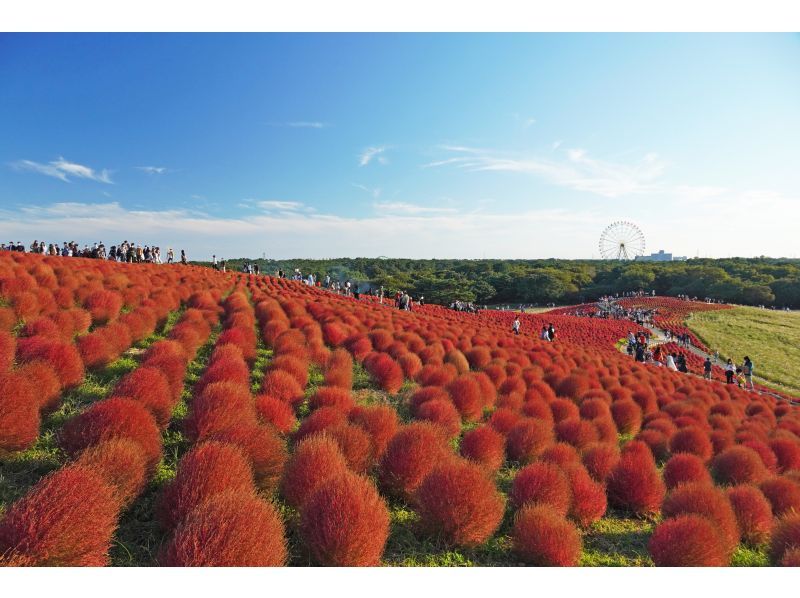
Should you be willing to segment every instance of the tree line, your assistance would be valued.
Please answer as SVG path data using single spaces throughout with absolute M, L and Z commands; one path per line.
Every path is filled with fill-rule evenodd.
M 681 262 L 632 262 L 589 260 L 564 260 L 434 259 L 424 260 L 368 258 L 253 260 L 243 258 L 226 261 L 228 269 L 240 271 L 244 263 L 256 263 L 262 273 L 273 274 L 281 269 L 290 277 L 297 268 L 305 275 L 312 273 L 321 281 L 328 274 L 335 280 L 350 280 L 364 291 L 382 285 L 389 294 L 404 289 L 414 297 L 424 296 L 427 302 L 446 304 L 456 300 L 487 304 L 570 304 L 596 300 L 600 296 L 639 290 L 672 296 L 682 294 L 700 298 L 709 297 L 731 303 L 800 308 L 800 260 L 763 258 L 693 259 Z

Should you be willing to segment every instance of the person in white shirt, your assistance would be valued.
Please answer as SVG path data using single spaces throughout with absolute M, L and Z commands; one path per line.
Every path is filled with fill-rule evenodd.
M 666 359 L 666 367 L 670 370 L 674 371 L 678 371 L 674 358 L 672 354 L 669 354 Z

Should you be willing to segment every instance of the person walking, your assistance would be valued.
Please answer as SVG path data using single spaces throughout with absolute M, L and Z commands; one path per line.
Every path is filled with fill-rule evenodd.
M 550 323 L 547 330 L 549 341 L 553 342 L 556 336 L 556 332 L 553 324 L 551 323 Z
M 168 248 L 167 257 L 167 263 L 171 265 L 174 261 L 174 253 L 172 247 Z
M 754 367 L 752 362 L 749 357 L 745 355 L 743 364 L 741 368 L 745 381 L 745 388 L 750 390 L 754 390 L 754 386 L 752 378 Z
M 733 384 L 734 380 L 734 376 L 736 368 L 731 359 L 729 358 L 726 363 L 725 368 L 726 384 Z
M 704 376 L 703 374 L 704 379 L 710 380 L 711 379 L 712 369 L 712 365 L 711 358 L 707 356 L 704 362 Z
M 512 325 L 512 329 L 515 335 L 519 335 L 520 333 L 520 322 L 519 317 L 515 317 L 515 318 Z
M 187 257 L 184 249 L 182 249 L 181 252 L 181 256 L 180 260 L 182 265 L 187 265 L 188 261 L 187 262 Z

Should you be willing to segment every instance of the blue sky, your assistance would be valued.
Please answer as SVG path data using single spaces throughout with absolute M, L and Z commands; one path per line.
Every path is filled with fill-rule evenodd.
M 597 240 L 606 223 L 620 219 L 636 222 L 646 234 L 648 251 L 662 248 L 690 256 L 762 255 L 797 256 L 796 229 L 800 214 L 800 35 L 658 35 L 460 34 L 428 35 L 269 34 L 259 35 L 2 34 L 0 42 L 0 238 L 7 239 L 114 243 L 125 239 L 187 249 L 190 257 L 261 255 L 276 257 L 390 256 L 405 257 L 598 257 Z

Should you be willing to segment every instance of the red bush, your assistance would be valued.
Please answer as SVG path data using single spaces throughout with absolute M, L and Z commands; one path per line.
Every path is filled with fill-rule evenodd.
M 791 548 L 785 551 L 783 556 L 780 561 L 779 564 L 784 567 L 800 567 L 800 546 L 795 548 Z
M 424 531 L 433 535 L 439 535 L 451 546 L 470 547 L 482 544 L 489 539 L 499 526 L 504 512 L 504 499 L 480 466 L 463 460 L 452 459 L 435 467 L 418 488 L 414 496 L 417 511 L 420 517 L 420 524 Z
M 547 448 L 542 454 L 540 459 L 554 464 L 563 468 L 569 465 L 581 465 L 581 456 L 577 449 L 573 446 L 564 442 L 559 442 Z
M 324 376 L 326 385 L 347 389 L 351 389 L 353 381 L 353 363 L 352 359 L 347 351 L 343 349 L 337 349 L 333 351 L 326 367 Z
M 572 500 L 568 515 L 573 520 L 582 527 L 587 527 L 601 518 L 607 511 L 607 500 L 604 486 L 600 483 L 593 480 L 584 467 L 578 464 L 568 464 L 564 469 L 570 484 L 572 496 Z
M 619 508 L 630 511 L 637 515 L 651 515 L 659 512 L 666 491 L 664 484 L 652 459 L 641 452 L 635 451 L 628 451 L 622 455 L 607 480 L 607 494 L 609 503 Z
M 149 472 L 153 472 L 161 457 L 161 433 L 151 413 L 139 403 L 130 399 L 118 398 L 111 398 L 97 402 L 65 423 L 59 435 L 59 444 L 68 454 L 75 455 L 82 450 L 99 443 L 119 438 L 132 440 L 140 446 Z
M 210 435 L 209 439 L 238 446 L 250 461 L 256 485 L 261 489 L 271 493 L 277 489 L 288 457 L 285 442 L 271 428 L 252 425 L 244 425 L 227 429 Z
M 635 434 L 640 430 L 642 422 L 642 409 L 635 401 L 628 399 L 624 399 L 613 402 L 611 406 L 611 411 L 613 419 L 620 433 L 625 434 Z
M 656 566 L 673 567 L 700 566 L 715 567 L 726 566 L 729 562 L 729 553 L 717 527 L 705 517 L 695 514 L 687 514 L 665 520 L 656 527 L 648 543 L 648 549 Z
M 483 400 L 480 386 L 475 378 L 467 375 L 463 375 L 449 383 L 447 388 L 453 403 L 465 421 L 470 422 L 480 421 L 483 413 Z
M 778 471 L 782 473 L 795 469 L 800 469 L 800 440 L 774 439 L 769 442 L 769 447 L 776 456 L 778 463 Z
M 338 444 L 349 468 L 357 473 L 366 473 L 370 468 L 373 463 L 373 450 L 371 438 L 367 432 L 360 427 L 350 424 L 345 423 L 331 428 L 326 431 Z
M 139 445 L 134 441 L 122 438 L 106 441 L 90 447 L 83 451 L 75 463 L 98 474 L 114 491 L 114 495 L 120 505 L 126 506 L 143 491 L 147 480 L 147 470 L 144 456 Z
M 441 427 L 428 422 L 415 422 L 402 427 L 389 442 L 380 467 L 380 484 L 389 491 L 408 499 L 432 469 L 444 459 L 449 458 L 452 454 L 446 444 L 446 437 Z
M 681 484 L 692 482 L 709 484 L 713 484 L 711 476 L 701 459 L 695 455 L 690 453 L 678 453 L 669 459 L 666 464 L 662 473 L 665 484 L 668 489 L 673 489 Z
M 17 340 L 17 362 L 24 363 L 39 360 L 49 363 L 55 371 L 63 388 L 71 388 L 80 384 L 84 376 L 84 367 L 80 356 L 74 345 L 61 341 L 39 337 L 32 337 Z
M 766 480 L 760 484 L 760 488 L 771 504 L 773 512 L 776 517 L 780 517 L 792 511 L 800 512 L 800 485 L 784 477 L 775 477 Z
M 315 434 L 303 440 L 296 446 L 293 454 L 285 467 L 283 479 L 281 483 L 281 493 L 288 504 L 299 509 L 311 495 L 317 487 L 331 477 L 347 471 L 347 464 L 337 442 L 329 436 L 324 434 Z
M 0 372 L 10 369 L 14 361 L 16 348 L 16 340 L 14 336 L 0 327 Z
M 778 473 L 778 460 L 771 448 L 764 442 L 756 440 L 750 440 L 742 443 L 742 445 L 753 450 L 758 453 L 762 461 L 769 472 L 774 473 Z
M 347 422 L 347 417 L 345 413 L 333 407 L 320 407 L 303 420 L 294 435 L 295 442 L 314 434 L 346 424 Z
M 769 502 L 758 488 L 748 485 L 730 487 L 726 492 L 736 517 L 743 541 L 755 546 L 765 543 L 769 540 L 773 524 L 772 510 Z
M 546 505 L 529 505 L 520 510 L 515 517 L 512 534 L 513 550 L 524 563 L 540 566 L 577 566 L 582 548 L 581 536 L 577 529 L 562 516 Z
M 303 389 L 292 375 L 284 370 L 278 369 L 267 371 L 264 376 L 260 392 L 274 397 L 282 401 L 287 402 L 296 407 L 302 402 L 304 398 Z
M 555 430 L 558 441 L 567 443 L 575 447 L 579 450 L 598 440 L 597 430 L 591 422 L 576 418 L 569 418 L 559 421 L 555 426 Z
M 123 299 L 119 293 L 107 290 L 99 290 L 93 292 L 87 296 L 83 302 L 83 307 L 90 312 L 93 322 L 97 325 L 102 325 L 117 318 L 122 307 Z
M 769 473 L 759 455 L 753 450 L 744 446 L 732 446 L 719 454 L 713 459 L 712 466 L 714 477 L 718 483 L 728 485 L 747 484 L 758 484 L 768 477 Z
M 241 426 L 254 426 L 257 420 L 252 399 L 248 387 L 229 382 L 217 382 L 208 385 L 202 391 L 192 402 L 190 414 L 183 422 L 185 432 L 188 438 L 193 441 L 199 441 L 207 438 L 211 435 Z
M 373 353 L 364 358 L 364 367 L 382 389 L 390 394 L 396 394 L 400 389 L 404 381 L 404 374 L 402 369 L 399 364 L 386 353 Z
M 114 496 L 114 492 L 98 474 L 82 467 L 70 466 L 58 470 L 42 479 L 24 496 L 11 505 L 0 523 L 0 553 L 12 560 L 16 559 L 25 564 L 39 566 L 103 566 L 108 564 L 108 552 L 117 523 L 119 505 Z
M 465 433 L 460 444 L 460 452 L 462 456 L 477 463 L 492 472 L 499 470 L 505 459 L 505 437 L 486 423 Z
M 260 421 L 265 424 L 270 424 L 283 435 L 289 434 L 294 428 L 297 422 L 294 412 L 289 404 L 266 394 L 260 394 L 255 399 L 255 410 Z
M 320 387 L 309 399 L 309 407 L 313 410 L 322 407 L 333 407 L 347 413 L 354 407 L 355 403 L 350 391 L 346 389 L 337 387 Z
M 56 374 L 51 366 L 45 362 L 41 361 L 33 361 L 21 366 L 15 372 L 24 379 L 31 381 L 35 381 L 35 395 L 40 409 L 45 413 L 54 410 L 60 402 L 61 385 Z
M 264 567 L 283 566 L 288 558 L 283 523 L 274 506 L 248 493 L 226 491 L 212 496 L 190 512 L 165 547 L 159 560 L 164 566 L 227 567 L 241 567 L 245 566 Z
M 10 371 L 5 373 L 0 373 L 0 456 L 4 452 L 13 452 L 23 450 L 31 446 L 39 435 L 40 415 L 39 411 L 40 403 L 37 399 L 33 385 L 19 373 Z
M 510 409 L 501 407 L 494 411 L 489 419 L 489 424 L 502 435 L 507 436 L 511 429 L 523 418 L 520 414 Z
M 340 472 L 321 483 L 305 504 L 301 514 L 299 530 L 300 534 L 313 558 L 319 565 L 336 566 L 378 566 L 389 534 L 389 513 L 387 505 L 369 480 L 349 472 Z
M 416 419 L 425 421 L 429 421 L 442 427 L 446 432 L 449 438 L 455 438 L 460 434 L 461 426 L 461 416 L 456 408 L 450 400 L 438 399 L 434 399 L 424 402 L 416 411 Z
M 570 508 L 572 499 L 572 493 L 569 481 L 563 470 L 556 465 L 546 462 L 536 462 L 521 469 L 514 478 L 509 496 L 512 503 L 519 508 L 529 504 L 541 504 L 548 505 L 561 516 L 566 516 Z
M 507 435 L 507 452 L 509 459 L 525 464 L 534 460 L 549 446 L 554 442 L 554 433 L 551 425 L 547 422 L 530 418 L 526 418 L 515 425 Z
M 789 551 L 796 550 L 800 545 L 800 512 L 794 512 L 777 521 L 770 543 L 769 551 L 771 559 L 775 563 L 780 562 L 786 555 Z
M 270 365 L 270 370 L 279 369 L 289 372 L 299 384 L 301 388 L 305 388 L 308 382 L 308 361 L 297 356 L 291 355 L 279 355 L 273 359 Z
M 370 435 L 375 460 L 380 460 L 385 452 L 389 442 L 399 428 L 399 422 L 396 411 L 388 405 L 374 405 L 372 406 L 356 406 L 349 413 L 348 417 L 350 422 L 362 428 Z
M 157 500 L 156 511 L 159 520 L 165 529 L 171 529 L 180 524 L 193 509 L 216 494 L 230 490 L 245 493 L 253 493 L 253 476 L 250 464 L 241 449 L 232 445 L 213 441 L 200 443 L 183 456 L 178 464 L 176 477 L 165 486 Z
M 416 378 L 422 369 L 423 365 L 419 357 L 414 353 L 408 352 L 397 357 L 397 360 L 403 371 L 405 377 L 412 380 Z
M 173 404 L 170 387 L 166 378 L 158 369 L 150 367 L 139 367 L 122 378 L 114 388 L 113 396 L 125 397 L 133 399 L 145 406 L 153 415 L 160 427 L 165 428 L 171 419 Z
M 572 418 L 578 419 L 580 416 L 579 408 L 575 403 L 567 399 L 558 398 L 553 400 L 548 404 L 555 423 L 560 421 Z
M 662 515 L 666 518 L 689 514 L 695 514 L 705 517 L 715 524 L 719 531 L 728 555 L 732 554 L 740 540 L 740 534 L 736 517 L 729 500 L 723 491 L 713 486 L 703 483 L 688 483 L 680 486 L 670 492 L 662 506 Z
M 690 426 L 677 431 L 670 439 L 669 444 L 669 450 L 673 453 L 680 453 L 684 452 L 694 454 L 701 458 L 705 463 L 713 456 L 713 447 L 707 433 L 698 427 Z
M 250 387 L 250 372 L 248 366 L 242 358 L 221 357 L 210 363 L 195 386 L 194 391 L 196 394 L 200 392 L 208 385 L 217 382 L 224 382 L 233 383 L 247 387 Z
M 587 470 L 594 479 L 604 483 L 607 479 L 620 459 L 619 449 L 614 445 L 603 443 L 595 443 L 585 448 L 582 457 L 582 461 Z
M 417 377 L 417 382 L 423 386 L 445 386 L 456 378 L 457 372 L 451 364 L 443 365 L 426 364 L 419 373 Z
M 448 401 L 450 400 L 449 394 L 443 388 L 436 386 L 425 386 L 415 391 L 409 400 L 409 406 L 412 414 L 416 414 L 418 410 L 425 402 L 436 399 Z

